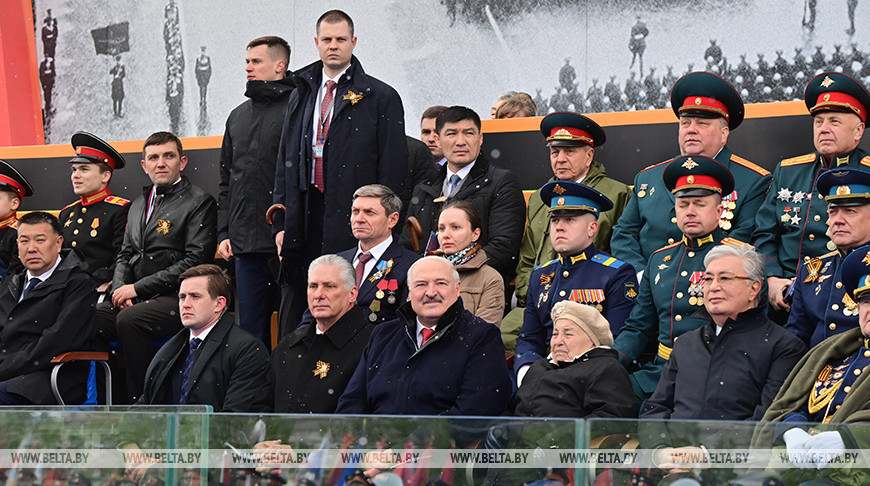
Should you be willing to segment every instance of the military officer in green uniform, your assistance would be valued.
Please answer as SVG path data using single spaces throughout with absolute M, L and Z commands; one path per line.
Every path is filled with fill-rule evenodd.
M 595 307 L 608 321 L 613 335 L 617 335 L 630 313 L 637 296 L 637 282 L 634 267 L 613 257 L 607 252 L 599 251 L 593 241 L 599 227 L 599 215 L 606 213 L 614 204 L 603 194 L 582 184 L 562 180 L 548 182 L 538 192 L 547 203 L 550 226 L 548 240 L 559 256 L 536 268 L 531 274 L 522 328 L 517 343 L 514 365 L 520 385 L 527 366 L 545 357 L 553 326 L 551 311 L 554 304 L 564 300 L 571 300 Z
M 703 156 L 679 156 L 666 166 L 663 176 L 664 186 L 675 198 L 676 224 L 682 232 L 682 238 L 652 254 L 640 281 L 639 295 L 630 315 L 613 346 L 619 353 L 621 362 L 631 370 L 631 381 L 639 403 L 648 398 L 654 392 L 675 340 L 682 334 L 700 327 L 709 321 L 692 316 L 704 306 L 702 283 L 705 268 L 703 261 L 708 251 L 718 244 L 746 245 L 726 235 L 718 225 L 723 211 L 722 194 L 730 194 L 734 187 L 733 178 L 726 168 L 714 160 Z M 635 369 L 639 358 L 656 340 L 658 348 L 654 361 L 646 363 L 639 369 Z
M 793 285 L 793 302 L 786 328 L 812 347 L 831 336 L 858 327 L 858 306 L 847 294 L 842 282 L 843 261 L 850 252 L 870 242 L 870 172 L 859 169 L 830 169 L 818 176 L 817 191 L 824 195 L 828 206 L 827 220 L 831 241 L 836 245 L 836 249 L 819 257 L 811 258 L 801 265 Z
M 675 84 L 671 93 L 671 102 L 674 112 L 679 118 L 679 146 L 681 155 L 700 155 L 714 159 L 732 174 L 735 188 L 721 196 L 723 209 L 719 225 L 727 235 L 742 241 L 749 241 L 755 227 L 755 215 L 764 200 L 766 192 L 771 183 L 771 177 L 768 171 L 732 153 L 726 145 L 730 132 L 738 127 L 744 119 L 744 106 L 739 94 L 722 78 L 708 72 L 693 72 L 682 77 Z M 611 251 L 615 256 L 632 264 L 639 270 L 645 268 L 652 253 L 662 247 L 679 241 L 683 234 L 676 224 L 676 216 L 673 210 L 674 196 L 662 185 L 662 176 L 670 160 L 643 169 L 635 178 L 632 196 L 611 237 Z
M 13 167 L 4 161 L 0 160 L 0 281 L 9 274 L 13 274 L 23 267 L 18 255 L 17 232 L 17 212 L 24 197 L 32 195 L 33 191 L 32 187 L 26 179 Z
M 559 112 L 547 115 L 541 122 L 540 129 L 548 144 L 551 164 L 554 176 L 553 180 L 578 182 L 603 194 L 612 202 L 612 208 L 601 213 L 598 218 L 598 229 L 593 241 L 597 249 L 609 252 L 612 229 L 621 215 L 630 197 L 630 189 L 624 184 L 607 176 L 604 166 L 594 159 L 595 148 L 605 143 L 605 133 L 599 125 L 589 118 L 575 113 Z M 523 316 L 529 284 L 529 276 L 534 268 L 557 257 L 548 236 L 550 229 L 549 207 L 541 197 L 541 189 L 530 195 L 527 207 L 527 223 L 519 255 L 515 283 L 516 287 L 517 307 L 506 316 L 501 325 L 504 340 L 507 348 L 512 350 L 523 320 Z
M 794 368 L 765 414 L 753 437 L 753 446 L 759 448 L 785 445 L 790 459 L 797 468 L 782 468 L 780 477 L 787 484 L 796 484 L 812 479 L 819 480 L 818 484 L 868 484 L 870 473 L 866 467 L 843 467 L 840 456 L 848 449 L 865 449 L 870 446 L 867 441 L 866 422 L 870 421 L 870 410 L 867 406 L 870 395 L 870 386 L 866 377 L 870 360 L 870 246 L 864 246 L 852 252 L 843 263 L 842 280 L 843 288 L 858 305 L 859 326 L 824 341 L 809 351 Z M 863 424 L 850 429 L 849 424 Z
M 827 208 L 823 194 L 816 189 L 816 181 L 824 170 L 836 168 L 854 168 L 870 166 L 870 155 L 858 147 L 864 132 L 867 110 L 870 105 L 870 93 L 857 81 L 841 73 L 830 72 L 820 74 L 810 81 L 805 91 L 805 103 L 813 119 L 813 139 L 816 152 L 780 161 L 774 172 L 774 182 L 757 214 L 757 226 L 753 239 L 754 246 L 767 257 L 766 274 L 768 278 L 769 301 L 776 310 L 789 308 L 783 293 L 797 273 L 799 264 L 837 249 L 827 236 Z
M 60 213 L 59 220 L 63 225 L 63 248 L 74 248 L 88 265 L 87 270 L 96 281 L 102 284 L 112 281 L 116 257 L 121 249 L 130 201 L 121 197 L 112 195 L 109 186 L 113 171 L 125 167 L 125 160 L 114 148 L 94 135 L 84 132 L 76 132 L 70 140 L 77 154 L 70 160 L 73 190 L 79 199 L 65 207 Z

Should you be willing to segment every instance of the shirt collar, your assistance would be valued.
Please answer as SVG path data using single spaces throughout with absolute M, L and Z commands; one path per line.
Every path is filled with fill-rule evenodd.
M 188 338 L 189 342 L 196 338 L 200 339 L 201 343 L 204 342 L 209 333 L 215 328 L 217 323 L 220 319 L 220 316 L 215 322 L 210 325 L 196 336 L 193 336 L 192 330 L 189 334 Z
M 28 269 L 26 272 L 26 276 L 25 285 L 33 278 L 39 278 L 43 282 L 50 278 L 59 265 L 62 259 L 62 258 L 59 254 L 54 265 L 47 271 L 40 275 L 34 276 Z
M 326 86 L 326 82 L 331 79 L 337 84 L 341 77 L 345 75 L 350 66 L 350 63 L 346 68 L 339 73 L 333 78 L 329 78 L 325 71 L 326 70 L 322 70 L 322 80 L 320 86 L 321 89 L 324 89 Z
M 457 175 L 463 180 L 464 180 L 471 170 L 475 164 L 476 160 L 463 167 L 456 172 L 455 173 Z M 450 177 L 453 173 L 447 165 L 447 174 L 446 178 L 448 181 Z
M 371 248 L 368 252 L 372 257 L 372 261 L 375 262 L 379 261 L 382 256 L 385 252 L 388 247 L 392 244 L 393 240 L 392 234 L 390 234 L 385 240 Z M 364 253 L 358 243 L 358 248 L 356 254 L 354 258 L 354 262 L 357 262 L 361 254 Z

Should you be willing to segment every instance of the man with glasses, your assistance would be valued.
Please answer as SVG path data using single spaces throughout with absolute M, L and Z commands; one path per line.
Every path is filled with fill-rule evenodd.
M 793 367 L 806 351 L 806 346 L 793 335 L 767 318 L 765 304 L 766 295 L 762 291 L 765 276 L 764 257 L 753 248 L 746 246 L 718 245 L 704 257 L 705 273 L 701 279 L 704 295 L 704 309 L 699 311 L 707 323 L 699 328 L 684 334 L 675 345 L 654 394 L 642 404 L 640 418 L 690 420 L 708 419 L 717 420 L 760 420 Z
M 846 292 L 841 275 L 844 259 L 853 250 L 870 242 L 870 172 L 859 169 L 842 168 L 826 171 L 818 178 L 817 189 L 820 195 L 824 195 L 827 203 L 828 223 L 828 234 L 836 249 L 821 256 L 809 259 L 802 264 L 794 281 L 792 309 L 785 328 L 794 333 L 811 347 L 831 336 L 858 327 L 858 305 Z

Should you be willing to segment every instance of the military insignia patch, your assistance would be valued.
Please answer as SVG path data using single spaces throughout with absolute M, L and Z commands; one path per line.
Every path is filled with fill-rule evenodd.
M 541 285 L 546 285 L 551 283 L 555 275 L 555 272 L 548 274 L 544 274 L 542 273 L 540 277 L 540 281 Z
M 632 282 L 628 282 L 624 284 L 625 290 L 625 296 L 628 300 L 633 301 L 637 298 L 638 294 L 636 284 Z
M 330 363 L 318 360 L 313 371 L 313 374 L 321 379 L 325 378 L 330 370 L 331 366 Z
M 171 225 L 171 221 L 169 220 L 158 220 L 158 224 L 156 229 L 158 233 L 165 234 L 163 235 L 168 235 L 170 230 Z
M 819 280 L 819 271 L 822 265 L 822 261 L 818 258 L 813 258 L 807 262 L 808 276 L 805 278 L 804 283 L 808 283 L 815 282 Z
M 829 87 L 835 83 L 835 81 L 828 76 L 825 76 L 825 79 L 820 83 L 822 87 L 828 88 Z M 828 97 L 831 95 L 827 95 Z
M 686 170 L 691 170 L 699 165 L 699 164 L 695 162 L 692 158 L 688 158 L 682 165 L 682 167 L 688 169 Z
M 553 191 L 555 193 L 559 195 L 561 195 L 568 191 L 567 190 L 559 185 L 558 183 L 554 188 Z
M 362 100 L 363 96 L 362 94 L 355 93 L 349 89 L 348 93 L 343 96 L 343 100 L 349 100 L 353 106 L 354 105 L 358 103 L 358 102 Z
M 862 259 L 862 263 L 866 264 L 864 265 L 866 266 L 870 266 L 870 253 L 869 253 Z

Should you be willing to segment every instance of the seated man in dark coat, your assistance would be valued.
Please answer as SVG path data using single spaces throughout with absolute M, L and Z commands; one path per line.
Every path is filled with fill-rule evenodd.
M 511 384 L 498 328 L 464 310 L 460 297 L 459 276 L 451 263 L 443 258 L 430 255 L 415 262 L 408 271 L 410 302 L 399 308 L 399 317 L 376 327 L 349 384 L 340 398 L 336 412 L 350 414 L 393 414 L 491 416 L 503 413 L 510 397 Z
M 178 297 L 181 322 L 185 328 L 174 336 L 158 351 L 147 370 L 143 396 L 139 399 L 139 404 L 196 404 L 211 405 L 215 412 L 270 412 L 272 401 L 268 375 L 269 369 L 269 354 L 263 343 L 234 323 L 234 319 L 226 311 L 231 292 L 231 285 L 226 272 L 211 263 L 190 268 L 181 274 Z
M 363 316 L 363 309 L 357 305 L 357 292 L 354 271 L 349 262 L 338 255 L 324 255 L 315 259 L 309 267 L 307 296 L 309 309 L 315 321 L 312 325 L 301 327 L 283 339 L 273 351 L 271 374 L 275 390 L 274 411 L 278 413 L 333 413 L 341 395 L 354 372 L 374 327 Z
M 64 352 L 82 350 L 91 334 L 96 302 L 96 284 L 82 268 L 85 264 L 74 252 L 66 252 L 61 255 L 62 240 L 61 225 L 54 216 L 43 212 L 30 212 L 18 221 L 18 252 L 26 270 L 4 280 L 0 286 L 0 317 L 4 323 L 0 332 L 0 405 L 56 404 L 50 385 L 51 358 Z M 87 369 L 81 370 L 74 363 L 65 368 L 58 381 L 64 400 L 84 399 Z
M 611 349 L 613 338 L 608 321 L 593 307 L 563 299 L 552 308 L 553 332 L 550 342 L 551 355 L 531 365 L 524 381 L 512 399 L 510 409 L 514 415 L 541 417 L 576 417 L 623 418 L 634 417 L 636 403 L 627 371 L 619 362 L 617 353 Z
M 749 246 L 720 245 L 713 248 L 704 259 L 706 273 L 702 278 L 705 308 L 696 313 L 710 320 L 708 324 L 683 335 L 675 345 L 654 394 L 641 406 L 640 417 L 688 420 L 710 419 L 723 420 L 760 420 L 793 367 L 806 351 L 806 347 L 798 338 L 767 318 L 762 290 L 764 277 L 764 257 Z

